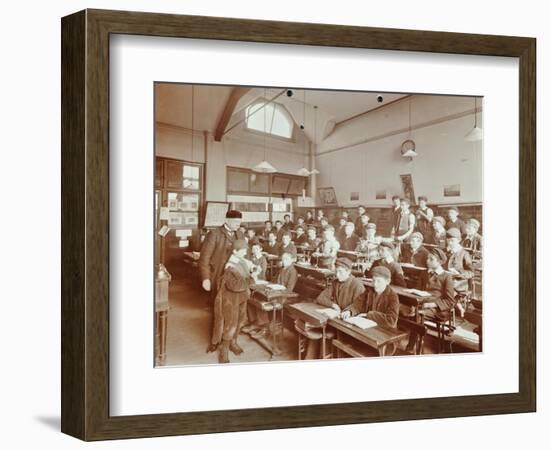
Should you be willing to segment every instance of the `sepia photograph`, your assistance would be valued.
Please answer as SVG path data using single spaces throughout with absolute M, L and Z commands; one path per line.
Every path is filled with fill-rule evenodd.
M 154 201 L 155 229 L 152 234 L 155 250 L 155 363 L 157 367 L 383 357 L 414 357 L 483 352 L 482 236 L 483 232 L 483 98 L 474 96 L 334 90 L 298 87 L 240 86 L 158 82 L 154 83 L 155 171 Z

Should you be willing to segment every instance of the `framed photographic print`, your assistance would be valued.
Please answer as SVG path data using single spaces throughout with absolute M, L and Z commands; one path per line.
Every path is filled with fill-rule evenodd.
M 320 188 L 318 189 L 319 195 L 321 202 L 322 205 L 327 206 L 333 206 L 337 205 L 337 200 L 334 188 L 332 187 L 329 187 L 325 188 Z
M 84 441 L 527 412 L 536 410 L 536 254 L 535 39 L 527 38 L 85 9 L 62 20 L 62 431 Z M 338 207 L 335 192 L 350 200 L 357 193 L 376 202 L 345 211 Z M 362 389 L 331 389 L 325 379 L 343 380 Z M 413 207 L 391 201 L 391 195 L 403 191 Z M 509 229 L 497 225 L 500 212 L 506 210 Z M 508 258 L 500 257 L 504 238 Z M 314 221 L 321 208 L 327 217 Z

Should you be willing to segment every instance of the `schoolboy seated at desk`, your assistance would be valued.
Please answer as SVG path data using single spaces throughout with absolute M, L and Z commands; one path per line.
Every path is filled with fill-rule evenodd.
M 337 258 L 335 265 L 336 279 L 320 293 L 314 302 L 327 308 L 331 308 L 340 313 L 350 310 L 353 315 L 359 313 L 364 303 L 364 296 L 365 288 L 362 282 L 361 282 L 351 274 L 352 266 L 352 262 L 347 258 Z M 320 343 L 318 340 L 308 340 L 305 359 L 315 359 L 320 357 L 319 353 Z
M 355 233 L 355 226 L 353 222 L 347 222 L 345 225 L 344 234 L 339 238 L 340 246 L 340 250 L 349 251 L 357 251 L 360 246 L 360 241 L 359 237 Z
M 380 258 L 372 263 L 366 263 L 371 265 L 370 269 L 368 268 L 366 272 L 367 277 L 371 278 L 374 268 L 379 267 L 385 267 L 390 271 L 391 279 L 391 284 L 397 286 L 406 287 L 406 284 L 403 271 L 400 265 L 395 259 L 395 248 L 391 242 L 382 241 L 379 246 L 379 250 Z
M 290 231 L 294 229 L 294 224 L 291 220 L 291 218 L 289 214 L 285 214 L 284 217 L 284 222 L 282 226 L 285 231 Z
M 265 311 L 252 304 L 248 304 L 248 316 L 249 322 L 246 326 L 242 327 L 242 332 L 249 334 L 254 338 L 264 337 L 267 333 L 267 326 L 269 319 L 267 311 Z M 293 291 L 297 281 L 298 275 L 294 265 L 295 258 L 291 253 L 283 253 L 281 257 L 282 267 L 277 277 L 276 283 L 285 286 L 288 291 Z
M 315 225 L 320 226 L 321 221 L 324 217 L 325 218 L 323 209 L 322 211 L 321 209 L 317 210 L 317 213 L 315 221 Z
M 282 236 L 285 231 L 283 228 L 283 223 L 279 220 L 278 219 L 275 223 L 275 229 L 276 237 L 278 242 L 281 242 L 282 238 Z
M 435 216 L 432 221 L 433 233 L 429 234 L 425 239 L 425 244 L 435 245 L 442 249 L 446 249 L 446 230 L 445 226 L 447 221 L 441 216 Z
M 321 234 L 323 231 L 329 224 L 328 218 L 324 217 L 322 217 L 319 222 L 318 227 Z
M 307 230 L 307 239 L 304 245 L 308 247 L 311 251 L 315 252 L 319 246 L 320 244 L 320 240 L 317 236 L 317 231 L 315 227 L 313 226 L 309 226 Z
M 340 217 L 337 224 L 335 224 L 335 231 L 336 229 L 335 235 L 337 240 L 341 243 L 342 238 L 345 236 L 345 229 L 347 222 L 343 217 Z
M 261 233 L 260 236 L 262 239 L 267 241 L 268 240 L 269 232 L 270 234 L 273 230 L 273 226 L 271 221 L 268 220 L 264 222 L 264 228 Z
M 382 236 L 376 236 L 376 230 L 377 228 L 375 222 L 369 222 L 366 228 L 366 237 L 360 241 L 357 251 L 367 254 L 367 259 L 371 262 L 379 258 L 379 253 L 378 249 L 379 245 L 382 241 Z
M 249 258 L 252 263 L 256 266 L 260 267 L 260 271 L 257 275 L 257 279 L 266 280 L 267 261 L 266 257 L 262 253 L 263 249 L 261 244 L 256 239 L 252 244 L 251 250 L 251 254 Z
M 249 246 L 250 252 L 254 242 L 257 240 L 256 236 L 256 232 L 254 229 L 250 228 L 249 227 L 246 231 L 245 235 L 245 239 L 247 242 Z
M 282 240 L 279 247 L 279 256 L 282 256 L 283 253 L 289 253 L 295 258 L 297 254 L 297 250 L 295 245 L 292 242 L 292 237 L 290 231 L 285 231 L 282 235 Z
M 459 217 L 459 211 L 456 206 L 452 206 L 448 208 L 448 219 L 445 227 L 447 231 L 453 228 L 458 229 L 462 235 L 466 234 L 465 224 Z
M 302 227 L 304 231 L 306 227 L 307 226 L 303 217 L 301 216 L 300 215 L 297 219 L 296 225 L 294 229 L 297 230 L 298 227 Z
M 401 262 L 405 263 L 412 264 L 417 267 L 427 268 L 427 260 L 429 253 L 427 249 L 423 245 L 423 235 L 419 232 L 415 232 L 410 236 L 409 248 L 402 252 L 401 258 Z
M 359 221 L 359 228 L 355 228 L 355 233 L 362 239 L 366 238 L 367 233 L 367 229 L 370 219 L 370 217 L 365 213 L 360 216 Z
M 358 215 L 354 223 L 356 232 L 360 237 L 362 237 L 361 233 L 363 229 L 363 227 L 362 216 L 366 214 L 366 209 L 363 205 L 359 205 L 357 211 Z M 368 219 L 367 222 L 368 224 Z
M 461 236 L 460 231 L 456 228 L 452 228 L 447 231 L 447 261 L 444 267 L 451 275 L 455 275 L 454 280 L 454 290 L 462 294 L 467 292 L 469 288 L 469 280 L 474 276 L 474 272 L 472 263 L 472 259 L 468 251 L 465 250 L 460 243 L 461 241 Z M 465 313 L 464 308 L 459 302 L 456 306 L 459 308 L 461 316 Z
M 320 245 L 318 249 L 319 255 L 319 261 L 318 263 L 319 267 L 333 269 L 340 246 L 334 235 L 334 227 L 331 225 L 329 225 L 323 230 L 324 238 Z
M 307 241 L 307 236 L 304 229 L 303 225 L 299 225 L 295 228 L 296 234 L 294 238 L 294 242 L 296 246 L 303 246 Z
M 428 271 L 424 274 L 421 289 L 431 293 L 436 299 L 432 302 L 424 303 L 423 310 L 431 310 L 435 317 L 441 320 L 447 320 L 456 303 L 455 296 L 454 281 L 451 274 L 445 271 L 443 265 L 447 262 L 447 258 L 443 250 L 436 247 L 431 250 L 427 260 L 428 266 Z
M 372 320 L 381 326 L 389 328 L 396 328 L 399 316 L 399 310 L 400 304 L 398 296 L 394 290 L 390 287 L 391 277 L 391 272 L 385 267 L 379 266 L 372 269 L 373 287 L 375 289 L 367 291 L 364 304 L 358 308 L 356 304 L 342 312 L 341 318 L 345 319 L 353 315 L 360 313 L 366 313 L 366 318 Z
M 315 221 L 315 219 L 312 211 L 310 210 L 309 209 L 306 213 L 305 224 L 308 225 L 313 225 Z
M 461 243 L 462 246 L 473 253 L 481 253 L 482 249 L 482 236 L 478 232 L 480 225 L 479 221 L 473 218 L 471 218 L 466 222 L 465 227 L 465 231 L 466 233 Z
M 272 255 L 276 255 L 278 256 L 280 252 L 279 253 L 280 244 L 277 240 L 276 233 L 275 231 L 271 231 L 268 236 L 268 240 L 264 245 L 264 246 L 263 250 L 267 253 Z

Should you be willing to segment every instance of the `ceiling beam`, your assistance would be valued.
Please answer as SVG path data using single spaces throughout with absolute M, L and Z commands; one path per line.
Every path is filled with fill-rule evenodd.
M 214 137 L 215 141 L 221 141 L 224 134 L 227 126 L 234 112 L 236 106 L 238 102 L 251 88 L 241 87 L 234 87 L 231 92 L 227 101 L 224 109 L 219 120 L 215 130 Z

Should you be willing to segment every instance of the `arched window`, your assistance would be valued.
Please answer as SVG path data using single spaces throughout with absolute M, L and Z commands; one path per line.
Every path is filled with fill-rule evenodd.
M 285 108 L 278 104 L 273 102 L 269 103 L 263 100 L 246 107 L 246 128 L 256 131 L 262 132 L 289 139 L 292 137 L 294 122 Z

